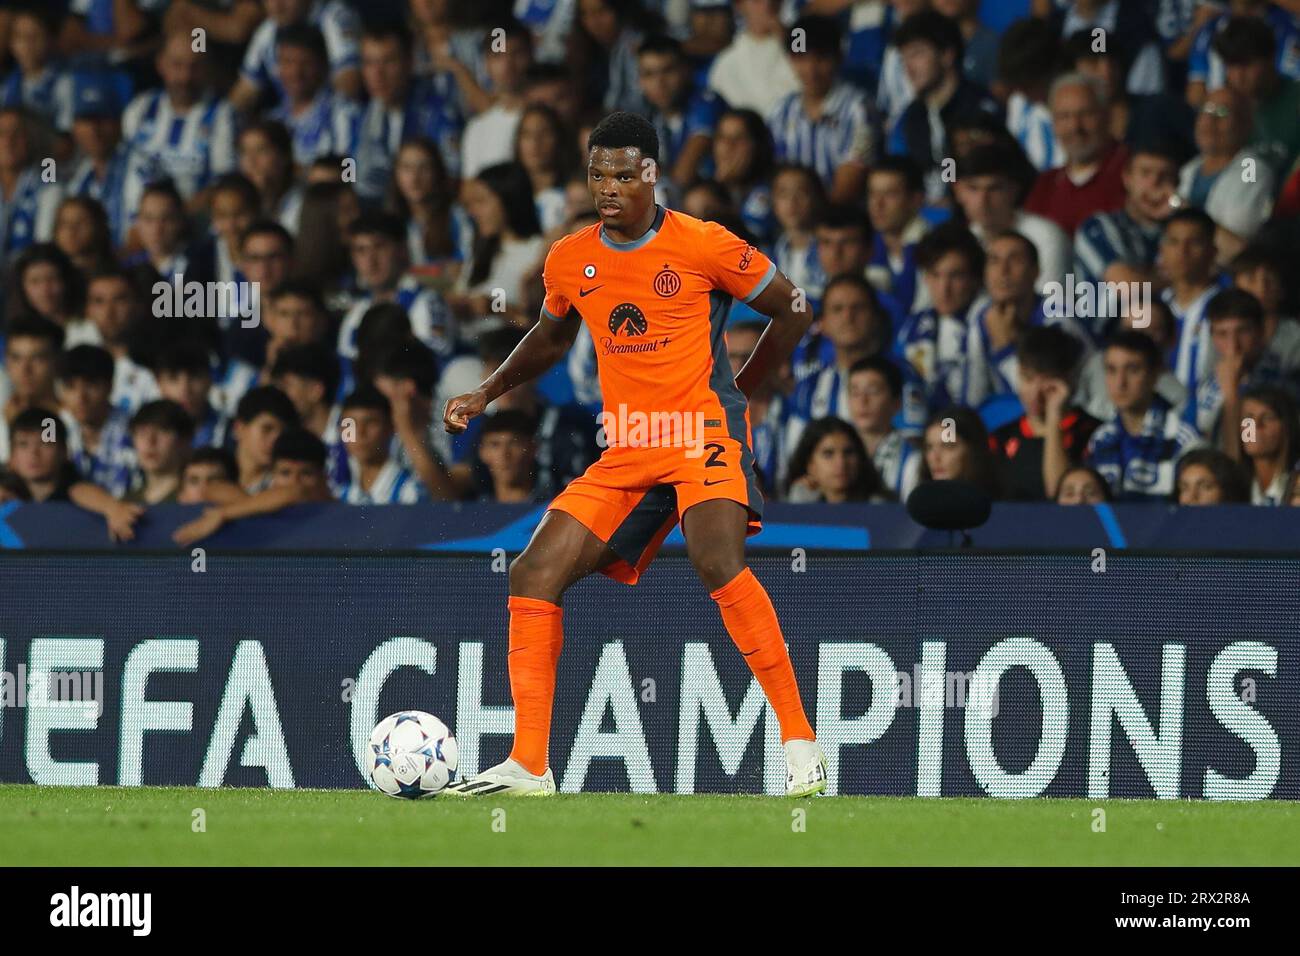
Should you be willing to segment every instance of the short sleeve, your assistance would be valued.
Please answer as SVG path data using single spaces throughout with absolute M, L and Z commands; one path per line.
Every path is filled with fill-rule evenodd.
M 760 295 L 776 275 L 776 266 L 764 253 L 717 223 L 703 222 L 699 237 L 699 260 L 702 264 L 702 270 L 717 288 L 748 304 Z
M 547 255 L 543 269 L 543 282 L 545 294 L 542 309 L 542 316 L 553 321 L 564 321 L 569 317 L 572 306 L 571 299 L 559 289 L 557 279 L 560 272 L 560 256 L 557 252 L 558 242 L 553 244 Z

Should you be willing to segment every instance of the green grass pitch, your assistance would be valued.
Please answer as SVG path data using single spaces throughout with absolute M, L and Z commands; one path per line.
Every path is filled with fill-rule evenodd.
M 467 799 L 445 796 L 405 802 L 366 791 L 274 791 L 263 789 L 51 787 L 0 785 L 0 865 L 761 865 L 1290 865 L 1300 858 L 1300 803 L 1271 801 L 1252 803 L 1041 799 L 1027 800 L 824 797 L 798 801 L 758 796 L 585 794 L 539 799 Z M 1094 809 L 1105 809 L 1105 832 L 1094 832 Z

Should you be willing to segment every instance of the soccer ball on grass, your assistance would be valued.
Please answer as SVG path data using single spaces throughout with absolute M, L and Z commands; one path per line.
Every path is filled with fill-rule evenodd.
M 427 713 L 418 711 L 403 711 L 387 717 L 376 726 L 370 737 L 370 777 L 376 788 L 392 797 L 412 799 L 438 793 L 454 778 L 458 758 L 456 742 L 449 728 L 439 719 Z

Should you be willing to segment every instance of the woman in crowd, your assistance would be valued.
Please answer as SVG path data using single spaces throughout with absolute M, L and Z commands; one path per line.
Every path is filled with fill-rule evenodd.
M 1247 502 L 1248 498 L 1247 488 L 1240 466 L 1227 455 L 1217 449 L 1199 448 L 1186 453 L 1178 463 L 1175 487 L 1175 499 L 1177 504 L 1185 506 L 1196 506 Z
M 1249 500 L 1256 505 L 1277 505 L 1283 503 L 1287 480 L 1300 455 L 1300 420 L 1295 402 L 1287 392 L 1277 387 L 1262 387 L 1248 391 L 1243 397 L 1241 411 L 1243 422 L 1254 422 L 1253 437 L 1245 427 L 1241 431 L 1241 453 L 1249 486 Z
M 104 207 L 90 196 L 71 196 L 63 200 L 56 213 L 52 238 L 53 242 L 69 259 L 82 275 L 87 275 L 116 263 L 109 221 Z
M 884 502 L 890 498 L 857 432 L 848 422 L 834 416 L 813 420 L 805 428 L 790 461 L 787 500 L 794 503 Z
M 567 217 L 565 184 L 578 165 L 570 147 L 573 141 L 558 114 L 548 106 L 536 104 L 524 109 L 517 128 L 515 142 L 515 158 L 528 175 L 541 227 L 549 234 L 562 227 Z M 590 195 L 586 193 L 586 202 L 590 206 Z
M 7 308 L 7 320 L 11 326 L 16 319 L 35 317 L 47 319 L 65 328 L 72 321 L 80 317 L 83 304 L 83 283 L 81 274 L 68 256 L 54 243 L 38 243 L 27 248 L 15 258 L 11 273 L 12 278 L 9 288 L 16 293 Z
M 1062 476 L 1058 486 L 1055 501 L 1061 505 L 1092 505 L 1110 502 L 1112 498 L 1111 490 L 1103 477 L 1095 469 L 1085 466 L 1075 466 L 1068 469 Z
M 352 265 L 346 239 L 349 225 L 361 214 L 360 203 L 351 185 L 338 181 L 311 183 L 304 191 L 299 234 L 294 246 L 293 276 L 316 285 L 327 298 L 350 289 Z
M 812 168 L 795 165 L 782 165 L 777 168 L 773 177 L 772 196 L 773 215 L 779 230 L 774 242 L 772 257 L 781 271 L 799 288 L 812 288 L 818 272 L 817 246 L 813 230 L 826 204 L 825 192 L 821 179 Z
M 276 220 L 294 235 L 299 234 L 303 187 L 296 183 L 291 134 L 282 123 L 263 119 L 248 126 L 239 134 L 238 145 L 239 170 L 257 187 L 261 197 L 263 215 Z
M 714 177 L 725 187 L 749 230 L 765 245 L 772 241 L 776 228 L 772 205 L 771 177 L 774 166 L 774 148 L 771 134 L 761 117 L 752 110 L 727 110 L 719 120 L 713 141 Z
M 461 251 L 461 219 L 457 217 L 453 202 L 453 185 L 437 145 L 425 138 L 408 140 L 398 150 L 386 205 L 389 210 L 408 222 L 408 237 L 407 246 L 411 264 L 418 267 L 438 262 L 451 269 L 452 279 L 458 270 Z
M 994 499 L 1001 495 L 996 461 L 990 448 L 988 432 L 978 414 L 972 409 L 953 406 L 931 415 L 924 430 L 923 451 L 920 480 L 962 480 L 974 484 Z

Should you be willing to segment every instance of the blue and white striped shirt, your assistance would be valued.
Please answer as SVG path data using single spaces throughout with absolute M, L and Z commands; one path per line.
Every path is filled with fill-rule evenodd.
M 372 482 L 369 490 L 362 487 L 359 468 L 353 458 L 349 456 L 347 479 L 339 485 L 338 499 L 348 504 L 362 505 L 413 504 L 427 499 L 428 495 L 423 485 L 411 470 L 401 467 L 395 459 L 391 458 L 386 462 Z
M 419 281 L 408 275 L 401 279 L 396 289 L 395 302 L 408 312 L 413 334 L 445 361 L 454 351 L 456 335 L 454 317 L 441 297 L 436 292 L 421 285 Z M 337 350 L 340 357 L 354 361 L 358 355 L 356 336 L 366 312 L 374 303 L 374 293 L 363 291 L 357 294 L 340 327 Z
M 82 477 L 102 487 L 116 497 L 120 497 L 131 488 L 136 464 L 136 458 L 129 427 L 130 415 L 120 409 L 113 408 L 99 430 L 97 446 L 90 448 L 85 445 L 81 424 L 66 412 L 61 414 L 68 436 L 68 457 Z
M 1141 433 L 1131 436 L 1124 428 L 1119 416 L 1099 426 L 1089 440 L 1084 460 L 1105 478 L 1117 498 L 1123 500 L 1144 500 L 1167 497 L 1174 491 L 1177 463 L 1184 453 L 1203 444 L 1200 435 L 1178 416 L 1164 399 L 1157 395 L 1146 413 Z
M 965 356 L 962 364 L 961 391 L 957 398 L 960 404 L 977 410 L 984 401 L 994 396 L 1015 394 L 1018 388 L 1019 374 L 1017 344 L 1014 340 L 999 349 L 994 349 L 986 325 L 987 314 L 993 303 L 991 299 L 983 298 L 971 313 Z M 1091 351 L 1091 341 L 1088 331 L 1074 319 L 1066 316 L 1045 316 L 1043 296 L 1037 296 L 1034 308 L 1026 327 L 1058 326 L 1075 337 L 1084 347 L 1085 355 Z
M 1074 270 L 1076 283 L 1101 281 L 1105 271 L 1112 263 L 1121 262 L 1148 269 L 1155 265 L 1161 234 L 1160 225 L 1146 226 L 1137 222 L 1124 208 L 1113 211 L 1098 213 L 1085 220 L 1076 231 L 1074 239 Z
M 357 14 L 350 5 L 339 0 L 317 0 L 308 12 L 307 22 L 321 31 L 324 39 L 332 77 L 343 71 L 359 67 L 359 43 L 360 21 Z M 240 70 L 240 76 L 260 88 L 275 87 L 278 96 L 283 96 L 278 77 L 277 44 L 280 26 L 268 18 L 257 27 L 249 40 Z
M 820 116 L 814 121 L 807 112 L 800 92 L 790 94 L 779 101 L 766 120 L 773 137 L 778 160 L 812 167 L 828 187 L 832 184 L 837 170 L 845 164 L 869 165 L 874 160 L 876 143 L 866 97 L 847 83 L 834 84 L 823 102 Z
M 460 136 L 464 123 L 457 104 L 455 83 L 448 73 L 415 78 L 402 107 L 390 107 L 373 99 L 366 104 L 357 125 L 357 140 L 347 152 L 355 156 L 357 163 L 357 191 L 363 199 L 374 201 L 382 199 L 387 189 L 397 153 L 402 143 L 410 139 L 425 137 L 437 143 L 448 172 L 453 177 L 459 175 L 460 155 Z
M 1041 171 L 1057 168 L 1064 165 L 1066 156 L 1055 134 L 1049 107 L 1044 103 L 1031 102 L 1023 93 L 1014 92 L 1008 97 L 1006 126 L 1020 145 L 1035 168 Z
M 146 183 L 169 177 L 186 200 L 203 190 L 215 177 L 236 169 L 234 112 L 228 101 L 208 95 L 183 112 L 177 112 L 163 89 L 144 92 L 134 99 L 123 114 L 123 138 L 136 151 Z
M 103 179 L 98 178 L 93 161 L 84 157 L 75 167 L 66 187 L 69 196 L 87 196 L 96 200 L 105 208 L 113 241 L 119 246 L 125 243 L 139 205 L 144 185 L 139 162 L 129 144 L 120 143 L 110 158 Z
M 40 166 L 31 166 L 20 174 L 11 197 L 0 196 L 0 258 L 7 258 L 38 241 L 45 241 L 52 233 L 54 219 L 60 199 L 60 191 L 55 184 L 42 183 Z
M 294 162 L 301 166 L 307 166 L 320 156 L 345 154 L 357 140 L 362 109 L 360 105 L 336 94 L 330 88 L 322 88 L 308 106 L 298 114 L 293 114 L 287 100 L 268 113 L 268 118 L 283 123 L 292 136 Z
M 73 73 L 55 65 L 48 65 L 39 75 L 27 76 L 17 67 L 10 71 L 0 88 L 0 106 L 5 108 L 24 107 L 34 114 L 47 119 L 58 131 L 67 132 L 71 129 L 74 116 L 75 84 Z

